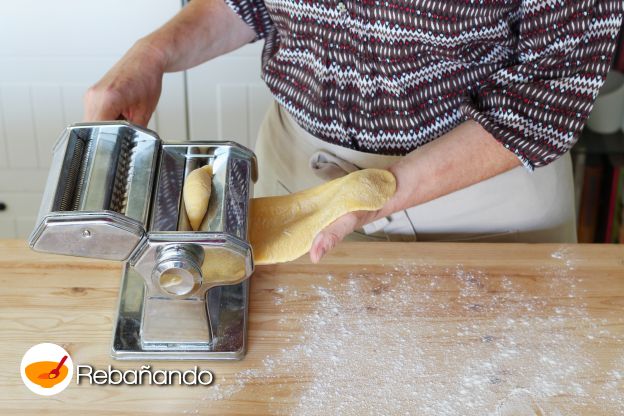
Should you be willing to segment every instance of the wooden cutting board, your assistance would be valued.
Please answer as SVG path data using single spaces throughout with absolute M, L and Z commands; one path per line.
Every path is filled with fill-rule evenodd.
M 0 343 L 0 414 L 116 415 L 129 414 L 324 414 L 480 414 L 624 414 L 624 246 L 587 245 L 547 245 L 355 243 L 342 244 L 320 265 L 312 265 L 304 258 L 288 264 L 259 267 L 252 278 L 248 355 L 240 362 L 116 362 L 108 356 L 122 266 L 116 263 L 37 254 L 20 241 L 0 241 Z M 212 386 L 100 386 L 72 383 L 64 392 L 48 398 L 35 396 L 23 385 L 19 373 L 20 360 L 28 347 L 41 342 L 55 342 L 68 350 L 75 364 L 89 364 L 97 368 L 139 369 L 141 365 L 151 365 L 153 369 L 189 369 L 196 365 L 215 374 Z

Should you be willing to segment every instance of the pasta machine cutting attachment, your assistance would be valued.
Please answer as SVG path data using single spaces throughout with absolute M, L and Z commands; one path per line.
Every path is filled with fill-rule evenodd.
M 246 351 L 249 277 L 254 269 L 252 251 L 248 237 L 249 204 L 257 174 L 256 158 L 252 151 L 234 142 L 191 141 L 166 144 L 152 131 L 124 122 L 103 122 L 71 125 L 62 134 L 53 150 L 53 158 L 36 226 L 29 239 L 31 249 L 42 252 L 120 261 L 124 263 L 112 349 L 113 358 L 126 360 L 241 359 Z M 192 231 L 185 212 L 182 190 L 185 178 L 192 170 L 210 164 L 213 174 L 212 190 L 208 211 L 199 231 Z

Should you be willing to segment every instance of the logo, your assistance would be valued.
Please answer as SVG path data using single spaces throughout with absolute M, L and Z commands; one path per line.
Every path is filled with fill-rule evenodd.
M 55 344 L 49 343 L 42 343 L 34 346 L 29 349 L 22 358 L 20 370 L 21 376 L 24 383 L 33 393 L 44 396 L 49 396 L 60 393 L 70 384 L 73 374 L 73 363 L 71 358 L 65 349 Z

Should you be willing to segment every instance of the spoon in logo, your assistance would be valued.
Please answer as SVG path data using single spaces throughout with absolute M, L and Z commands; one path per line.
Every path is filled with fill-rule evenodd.
M 53 379 L 59 376 L 59 372 L 64 363 L 68 357 L 66 354 L 61 360 L 57 366 L 57 367 L 52 370 L 48 373 L 43 373 L 38 376 L 38 378 L 43 379 Z

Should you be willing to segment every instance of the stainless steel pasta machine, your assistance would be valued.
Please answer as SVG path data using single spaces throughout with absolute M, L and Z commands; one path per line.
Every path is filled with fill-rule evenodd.
M 128 360 L 165 359 L 240 359 L 246 352 L 249 277 L 254 269 L 252 251 L 248 238 L 248 212 L 257 170 L 255 155 L 244 147 L 232 142 L 197 142 L 163 143 L 156 133 L 125 122 L 73 124 L 63 132 L 53 151 L 53 159 L 36 226 L 30 237 L 30 246 L 36 251 L 119 261 L 124 262 L 117 316 L 113 337 L 112 354 L 114 358 Z M 213 180 L 209 208 L 200 231 L 192 232 L 183 205 L 182 188 L 188 172 L 207 164 L 212 166 Z

